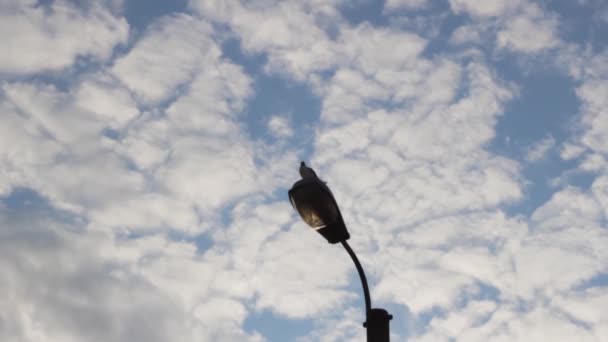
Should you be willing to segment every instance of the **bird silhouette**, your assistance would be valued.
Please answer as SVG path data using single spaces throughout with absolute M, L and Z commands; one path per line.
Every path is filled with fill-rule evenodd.
M 307 166 L 304 161 L 302 161 L 299 168 L 299 172 L 300 174 L 303 179 L 308 178 L 318 178 L 318 177 L 313 169 Z

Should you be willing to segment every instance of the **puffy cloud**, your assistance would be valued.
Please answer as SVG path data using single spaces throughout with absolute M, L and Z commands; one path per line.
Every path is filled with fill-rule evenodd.
M 115 46 L 126 43 L 130 27 L 124 18 L 115 17 L 110 11 L 96 2 L 86 10 L 78 7 L 67 1 L 54 1 L 47 5 L 37 5 L 37 1 L 2 1 L 0 5 L 0 34 L 4 43 L 3 53 L 0 57 L 0 73 L 15 74 L 28 74 L 46 71 L 58 71 L 71 66 L 79 57 L 90 58 L 96 61 L 104 61 L 111 57 Z
M 525 156 L 525 159 L 529 162 L 535 162 L 540 160 L 545 157 L 548 152 L 555 146 L 555 140 L 552 136 L 548 136 L 537 142 L 527 149 Z
M 290 126 L 287 118 L 283 116 L 276 115 L 271 117 L 268 121 L 267 125 L 269 130 L 275 137 L 280 138 L 288 137 L 293 135 L 293 130 Z
M 167 114 L 171 125 L 181 133 L 204 133 L 210 136 L 228 136 L 237 135 L 240 128 L 236 123 L 237 119 L 242 118 L 241 114 L 245 102 L 252 93 L 251 85 L 252 81 L 244 72 L 241 67 L 216 57 L 212 59 L 197 61 L 199 71 L 194 75 L 186 90 L 167 108 Z
M 111 75 L 106 73 L 86 74 L 66 90 L 43 84 L 8 83 L 3 86 L 5 119 L 8 139 L 15 134 L 28 145 L 5 144 L 2 189 L 7 194 L 16 186 L 33 188 L 47 196 L 57 205 L 86 215 L 95 225 L 117 229 L 156 231 L 168 227 L 193 233 L 210 227 L 218 215 L 211 213 L 237 197 L 261 188 L 270 189 L 278 185 L 276 174 L 286 167 L 279 160 L 296 160 L 293 154 L 271 157 L 258 146 L 241 137 L 242 128 L 236 121 L 246 98 L 251 94 L 250 81 L 241 68 L 220 59 L 217 44 L 197 36 L 207 54 L 206 59 L 191 59 L 192 65 L 172 64 L 185 73 L 175 72 L 180 80 L 166 82 L 163 75 L 154 73 L 154 68 L 143 74 L 160 80 L 159 92 L 152 95 L 156 101 L 172 92 L 184 82 L 188 83 L 187 89 L 178 94 L 162 118 L 152 111 L 141 112 L 131 95 L 118 81 L 130 79 L 130 73 Z M 138 44 L 117 65 L 137 60 L 137 51 L 164 46 L 193 39 L 192 35 L 181 36 L 193 28 L 188 25 L 208 30 L 206 24 L 186 16 L 162 18 L 151 27 Z M 270 166 L 260 172 L 252 157 L 257 154 L 257 161 Z M 147 91 L 134 87 L 135 97 L 147 96 Z M 31 155 L 37 145 L 45 146 L 38 156 Z M 170 64 L 156 64 L 159 71 L 168 70 Z M 144 82 L 146 86 L 155 84 L 153 78 Z M 199 215 L 208 216 L 204 223 L 200 222 Z M 153 43 L 147 41 L 158 31 Z M 154 55 L 153 51 L 147 51 L 147 57 Z M 229 144 L 234 147 L 230 150 L 224 148 Z
M 558 36 L 558 16 L 549 10 L 529 1 L 496 1 L 480 3 L 475 1 L 465 0 L 450 0 L 451 9 L 456 13 L 466 13 L 472 17 L 470 22 L 463 26 L 458 27 L 452 34 L 451 43 L 457 45 L 468 43 L 478 43 L 484 40 L 490 43 L 490 37 L 495 38 L 496 47 L 500 50 L 505 50 L 525 54 L 538 54 L 547 50 L 561 47 L 564 43 Z
M 333 66 L 337 57 L 335 49 L 326 30 L 333 29 L 342 22 L 336 10 L 336 4 L 318 1 L 242 2 L 234 0 L 228 1 L 215 1 L 202 0 L 190 2 L 190 6 L 196 10 L 200 15 L 210 20 L 226 24 L 235 32 L 240 39 L 242 47 L 247 54 L 258 54 L 263 53 L 268 56 L 267 71 L 282 74 L 287 72 L 298 80 L 304 80 L 308 78 L 310 73 L 326 70 Z M 324 25 L 317 25 L 320 21 Z
M 433 324 L 437 329 L 419 339 L 413 339 L 417 341 L 433 341 L 454 339 L 472 341 L 543 341 L 547 339 L 558 341 L 567 341 L 571 339 L 576 339 L 582 341 L 590 341 L 595 340 L 594 334 L 587 331 L 575 322 L 569 321 L 559 314 L 549 308 L 540 308 L 522 312 L 515 308 L 509 309 L 488 310 L 475 313 L 469 312 L 484 306 L 481 302 L 449 315 L 447 318 L 434 320 Z M 463 326 L 456 325 L 469 318 L 474 321 Z M 486 321 L 489 317 L 490 321 L 486 323 L 478 323 Z
M 147 30 L 144 37 L 138 41 L 128 54 L 116 60 L 112 69 L 113 74 L 127 85 L 130 90 L 135 93 L 140 101 L 145 104 L 153 104 L 168 98 L 178 95 L 179 87 L 189 83 L 204 60 L 212 60 L 217 59 L 221 52 L 212 42 L 209 37 L 211 30 L 208 24 L 184 14 L 159 19 Z
M 382 300 L 389 300 L 403 303 L 415 314 L 427 312 L 436 307 L 449 311 L 458 307 L 462 301 L 479 299 L 483 294 L 482 284 L 488 287 L 507 288 L 513 285 L 513 271 L 509 255 L 515 253 L 518 243 L 525 233 L 526 226 L 517 220 L 509 219 L 498 213 L 476 213 L 476 214 L 452 216 L 429 221 L 403 230 L 397 235 L 395 241 L 387 246 L 387 252 L 376 261 L 395 265 L 378 270 L 382 273 L 375 294 Z M 401 265 L 396 265 L 398 259 Z
M 204 208 L 217 208 L 227 200 L 233 198 L 239 194 L 250 192 L 256 188 L 254 176 L 256 169 L 252 156 L 252 151 L 243 145 L 235 145 L 229 151 L 223 147 L 230 141 L 221 138 L 207 140 L 192 138 L 183 138 L 171 145 L 173 149 L 170 162 L 159 169 L 157 173 L 158 181 L 165 186 L 167 190 L 178 196 L 182 196 Z
M 600 79 L 591 79 L 585 82 L 582 86 L 577 89 L 577 95 L 583 102 L 584 117 L 582 121 L 586 129 L 582 139 L 583 144 L 592 149 L 601 153 L 608 154 L 608 136 L 606 132 L 608 129 L 607 123 L 608 119 L 607 101 L 604 95 L 608 90 L 608 79 L 604 78 Z
M 16 210 L 0 209 L 0 233 L 3 237 L 2 242 L 0 268 L 5 276 L 0 281 L 2 292 L 0 300 L 7 309 L 1 314 L 3 325 L 0 334 L 4 340 L 69 341 L 127 341 L 135 339 L 154 341 L 167 341 L 177 338 L 181 340 L 212 340 L 219 336 L 244 340 L 261 341 L 259 335 L 248 335 L 239 328 L 246 312 L 240 304 L 225 294 L 196 300 L 206 308 L 203 312 L 214 311 L 214 316 L 192 315 L 192 302 L 185 305 L 174 299 L 176 294 L 159 285 L 162 275 L 159 269 L 180 271 L 182 275 L 199 275 L 198 284 L 204 284 L 212 279 L 198 269 L 207 267 L 205 262 L 192 263 L 194 246 L 184 243 L 177 243 L 162 239 L 128 239 L 116 241 L 109 234 L 92 232 L 82 228 L 82 221 L 60 220 L 54 210 L 34 205 Z M 130 249 L 136 266 L 121 261 L 119 256 L 125 254 L 125 249 Z
M 62 92 L 52 86 L 39 84 L 9 83 L 3 86 L 5 98 L 3 109 L 3 121 L 7 121 L 9 127 L 20 122 L 22 126 L 10 135 L 22 133 L 19 139 L 25 143 L 21 146 L 10 143 L 4 144 L 2 172 L 10 176 L 4 179 L 10 182 L 4 185 L 6 192 L 17 185 L 37 189 L 63 207 L 78 210 L 117 198 L 131 191 L 141 188 L 143 180 L 141 176 L 126 168 L 124 162 L 110 151 L 107 144 L 108 140 L 102 136 L 104 129 L 114 126 L 117 118 L 124 121 L 137 112 L 136 108 L 120 106 L 126 112 L 106 113 L 89 111 L 78 104 L 77 95 L 70 92 Z M 106 108 L 115 109 L 109 102 Z M 99 144 L 94 139 L 102 139 Z M 99 177 L 100 173 L 107 177 Z M 19 153 L 20 149 L 26 153 Z
M 73 103 L 74 98 L 72 94 L 62 92 L 53 85 L 21 83 L 5 83 L 2 89 L 7 100 L 21 112 L 28 116 L 29 120 L 54 140 L 59 142 L 68 144 L 98 134 L 106 126 L 107 118 L 98 119 L 94 113 L 84 111 Z
M 432 333 L 426 335 L 422 338 L 414 340 L 423 341 L 458 339 L 474 341 L 481 336 L 474 327 L 485 320 L 495 312 L 497 306 L 495 302 L 480 300 L 469 304 L 461 309 L 451 313 L 446 318 L 435 318 L 431 321 L 430 325 L 432 329 Z
M 577 58 L 566 58 L 568 69 L 573 77 L 581 82 L 576 89 L 576 94 L 581 102 L 580 111 L 577 124 L 578 132 L 571 141 L 562 148 L 561 154 L 562 158 L 567 160 L 580 157 L 579 168 L 585 171 L 597 172 L 601 173 L 608 168 L 608 136 L 606 132 L 606 122 L 608 115 L 606 108 L 607 104 L 603 93 L 608 90 L 608 56 L 605 52 L 594 55 L 583 54 Z
M 520 1 L 501 0 L 486 2 L 480 2 L 472 0 L 450 0 L 449 2 L 452 9 L 455 13 L 466 13 L 473 16 L 484 17 L 495 17 L 504 15 L 518 7 Z
M 476 28 L 472 26 L 460 26 L 453 32 L 450 38 L 450 43 L 457 45 L 462 44 L 475 43 L 479 43 L 481 40 L 480 32 Z
M 366 214 L 383 223 L 384 229 L 391 230 L 429 218 L 465 210 L 481 209 L 517 199 L 521 196 L 517 179 L 517 166 L 513 161 L 490 157 L 481 147 L 494 136 L 492 128 L 503 102 L 512 96 L 512 90 L 497 83 L 484 65 L 473 63 L 461 70 L 456 64 L 446 61 L 434 65 L 420 61 L 413 63 L 414 67 L 410 74 L 420 73 L 417 84 L 411 86 L 416 92 L 407 108 L 388 113 L 381 110 L 373 111 L 364 107 L 358 112 L 346 113 L 351 119 L 343 125 L 329 126 L 319 132 L 316 147 L 318 152 L 314 159 L 323 165 L 328 165 L 327 177 L 334 180 L 331 185 L 339 197 L 346 199 L 345 207 L 352 213 Z M 365 100 L 372 104 L 383 98 L 392 98 L 390 90 L 401 91 L 387 86 L 383 92 L 362 92 L 358 80 L 348 85 L 359 91 L 349 96 L 360 101 Z M 463 82 L 470 88 L 469 95 L 447 105 Z M 384 69 L 401 68 L 387 63 L 377 63 L 375 74 L 382 74 Z M 344 94 L 333 101 L 334 93 L 329 91 L 326 100 L 344 104 Z M 321 119 L 334 125 L 333 115 L 325 117 L 330 108 L 324 108 Z M 342 71 L 338 71 L 330 82 L 339 79 Z M 434 89 L 430 95 L 425 89 Z
M 10 305 L 21 311 L 7 314 L 5 321 L 12 326 L 8 338 L 63 340 L 96 340 L 102 338 L 118 341 L 140 339 L 164 341 L 177 337 L 183 340 L 247 339 L 260 340 L 259 335 L 246 335 L 240 327 L 248 311 L 238 299 L 250 293 L 225 284 L 235 284 L 244 275 L 235 271 L 218 272 L 229 261 L 216 251 L 208 252 L 203 260 L 197 259 L 195 246 L 190 243 L 175 243 L 156 235 L 126 240 L 112 234 L 113 228 L 120 232 L 164 232 L 169 228 L 194 232 L 200 227 L 194 204 L 217 203 L 227 196 L 225 187 L 212 194 L 213 187 L 201 188 L 199 193 L 187 191 L 161 177 L 156 186 L 170 188 L 174 196 L 165 191 L 152 191 L 143 186 L 151 174 L 139 173 L 154 165 L 143 163 L 140 170 L 130 168 L 123 158 L 139 151 L 123 150 L 121 136 L 125 137 L 125 142 L 137 142 L 142 138 L 160 143 L 161 151 L 174 141 L 171 163 L 163 167 L 184 175 L 181 159 L 192 167 L 194 185 L 199 171 L 211 166 L 209 157 L 224 150 L 220 145 L 241 132 L 233 122 L 228 131 L 218 130 L 215 138 L 197 141 L 193 136 L 180 137 L 188 126 L 196 131 L 197 127 L 179 122 L 179 114 L 191 106 L 176 106 L 169 110 L 171 120 L 158 120 L 144 114 L 130 129 L 123 127 L 138 110 L 117 84 L 110 86 L 111 78 L 86 77 L 74 90 L 65 92 L 44 85 L 5 84 L 2 106 L 4 139 L 16 138 L 10 143 L 4 144 L 2 153 L 3 191 L 9 193 L 17 186 L 29 186 L 48 196 L 54 204 L 70 209 L 89 222 L 90 231 L 76 235 L 58 230 L 57 234 L 71 241 L 50 247 L 49 254 L 28 255 L 43 269 L 55 269 L 50 294 L 26 296 L 27 292 L 20 292 Z M 220 64 L 231 80 L 214 79 L 214 87 L 203 87 L 218 104 L 227 96 L 226 105 L 208 113 L 204 107 L 198 115 L 223 118 L 230 123 L 242 96 L 247 96 L 248 82 L 243 83 L 244 90 L 233 76 L 240 71 L 232 66 Z M 35 272 L 18 266 L 25 259 L 13 249 L 4 248 L 7 272 L 17 273 L 6 293 L 26 288 L 22 284 L 47 283 L 41 276 L 33 280 Z M 240 180 L 238 172 L 257 172 L 241 168 L 242 156 L 236 156 L 234 177 L 230 178 L 228 166 L 206 169 L 206 177 L 200 177 L 198 183 L 215 178 L 214 173 L 227 175 L 229 181 Z M 274 174 L 285 173 L 280 167 L 295 164 L 295 157 L 289 156 L 289 163 L 273 163 L 265 175 L 258 175 L 264 187 L 278 179 Z M 99 108 L 87 102 L 96 92 L 105 96 L 106 90 L 115 95 L 105 98 L 119 101 L 116 106 L 110 102 Z M 11 236 L 22 228 L 22 223 L 9 221 L 2 225 L 2 235 Z M 119 140 L 103 138 L 104 127 L 119 129 Z M 205 283 L 214 284 L 202 293 L 191 290 Z M 30 241 L 21 245 L 23 253 L 36 247 Z M 37 231 L 48 226 L 46 222 L 34 222 Z M 99 260 L 89 251 L 98 251 L 105 259 Z M 71 258 L 80 261 L 71 267 L 65 262 Z M 88 298 L 97 298 L 103 305 L 87 302 Z M 81 229 L 84 221 L 80 220 L 71 230 Z M 5 242 L 19 246 L 17 237 Z M 72 315 L 82 317 L 82 322 L 68 319 Z M 44 302 L 45 310 L 31 309 Z M 207 155 L 202 149 L 206 143 L 211 149 Z M 204 225 L 211 226 L 212 218 L 206 217 Z M 73 305 L 67 298 L 78 294 Z M 105 271 L 110 265 L 114 273 L 106 275 Z M 136 290 L 139 286 L 148 287 L 150 291 Z M 186 276 L 199 274 L 202 278 L 193 279 Z M 79 279 L 87 284 L 70 284 Z M 180 269 L 180 278 L 171 269 Z M 193 160 L 188 154 L 203 156 Z M 188 150 L 188 143 L 199 149 Z M 55 239 L 54 229 L 48 239 Z M 162 330 L 150 329 L 148 323 Z M 139 267 L 134 271 L 132 266 L 139 263 Z M 243 148 L 243 153 L 254 153 Z M 128 302 L 130 308 L 122 308 Z M 17 321 L 11 317 L 22 317 Z
M 353 65 L 368 75 L 375 73 L 385 68 L 393 70 L 397 70 L 406 68 L 416 61 L 416 57 L 423 51 L 426 45 L 426 41 L 418 35 L 393 29 L 377 28 L 365 23 L 349 30 L 344 30 L 340 38 L 340 49 L 348 57 L 347 61 L 352 60 Z
M 427 0 L 387 0 L 384 5 L 384 13 L 388 13 L 393 10 L 412 9 L 417 9 L 424 8 L 429 5 Z
M 129 122 L 140 114 L 140 112 L 130 93 L 124 87 L 117 87 L 116 81 L 107 74 L 99 74 L 83 80 L 76 91 L 75 98 L 75 105 L 83 110 L 94 114 L 106 123 L 109 128 L 116 129 L 121 129 Z
M 444 314 L 433 318 L 426 331 L 415 339 L 421 341 L 463 339 L 474 341 L 493 340 L 526 340 L 541 341 L 549 336 L 554 339 L 566 341 L 570 339 L 594 340 L 605 333 L 605 322 L 591 314 L 601 306 L 600 294 L 605 293 L 604 287 L 596 287 L 589 280 L 605 271 L 606 254 L 601 247 L 608 237 L 601 223 L 601 208 L 591 196 L 573 188 L 567 188 L 557 193 L 544 205 L 535 211 L 529 222 L 507 219 L 498 215 L 477 215 L 477 221 L 469 221 L 474 215 L 443 219 L 407 231 L 400 236 L 408 246 L 406 250 L 392 249 L 392 256 L 408 260 L 408 272 L 397 270 L 385 277 L 378 287 L 379 294 L 386 297 L 397 284 L 408 284 L 403 298 L 397 295 L 394 300 L 406 302 L 411 309 L 426 312 L 437 306 L 445 309 Z M 583 304 L 570 308 L 571 298 L 586 298 L 596 297 L 600 302 Z
M 352 268 L 351 262 L 345 252 L 338 248 L 328 248 L 327 242 L 323 241 L 316 234 L 299 222 L 294 229 L 283 233 L 261 246 L 255 280 L 258 297 L 256 301 L 256 309 L 263 309 L 268 308 L 278 313 L 291 318 L 308 318 L 321 315 L 325 312 L 342 307 L 346 299 L 351 299 L 355 296 L 344 288 L 349 284 L 349 274 Z
M 361 309 L 356 310 L 356 309 L 351 308 L 346 310 L 337 318 L 331 318 L 325 319 L 307 336 L 301 337 L 296 340 L 298 342 L 304 342 L 321 341 L 325 342 L 334 341 L 363 340 L 366 338 L 365 331 L 357 321 L 360 315 Z M 391 335 L 391 339 L 395 339 L 395 335 Z
M 585 148 L 581 146 L 569 143 L 563 145 L 562 149 L 560 151 L 560 157 L 565 160 L 570 160 L 575 158 L 581 155 L 585 150 Z
M 534 6 L 530 6 L 522 15 L 515 16 L 508 20 L 504 28 L 497 35 L 497 47 L 504 48 L 523 53 L 536 53 L 547 49 L 556 47 L 561 43 L 556 33 L 557 29 L 557 19 L 550 17 L 545 17 L 540 9 Z

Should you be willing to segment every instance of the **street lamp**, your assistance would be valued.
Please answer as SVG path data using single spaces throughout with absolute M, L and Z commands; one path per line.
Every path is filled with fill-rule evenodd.
M 371 308 L 371 301 L 367 281 L 362 267 L 357 257 L 347 242 L 350 237 L 335 199 L 326 183 L 319 179 L 314 171 L 301 162 L 300 169 L 301 179 L 294 183 L 288 193 L 292 205 L 307 224 L 318 232 L 331 244 L 341 243 L 348 253 L 356 266 L 362 285 L 364 294 L 366 314 L 366 322 L 362 324 L 367 330 L 367 342 L 390 342 L 389 323 L 392 317 L 386 310 L 378 308 Z

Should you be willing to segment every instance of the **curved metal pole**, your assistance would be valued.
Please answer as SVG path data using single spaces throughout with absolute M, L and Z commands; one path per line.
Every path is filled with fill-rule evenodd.
M 369 320 L 371 313 L 371 302 L 369 290 L 368 285 L 365 274 L 361 265 L 357 257 L 354 252 L 349 245 L 345 239 L 341 243 L 348 253 L 353 261 L 357 269 L 359 276 L 361 280 L 364 294 L 366 311 L 366 320 Z

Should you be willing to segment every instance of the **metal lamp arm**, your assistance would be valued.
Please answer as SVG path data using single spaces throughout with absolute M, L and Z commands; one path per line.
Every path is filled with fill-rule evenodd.
M 365 300 L 366 318 L 367 321 L 370 317 L 371 313 L 371 300 L 370 296 L 369 289 L 366 277 L 362 267 L 356 255 L 352 249 L 349 245 L 345 239 L 341 243 L 348 253 L 353 261 L 357 269 L 362 284 L 364 295 Z

